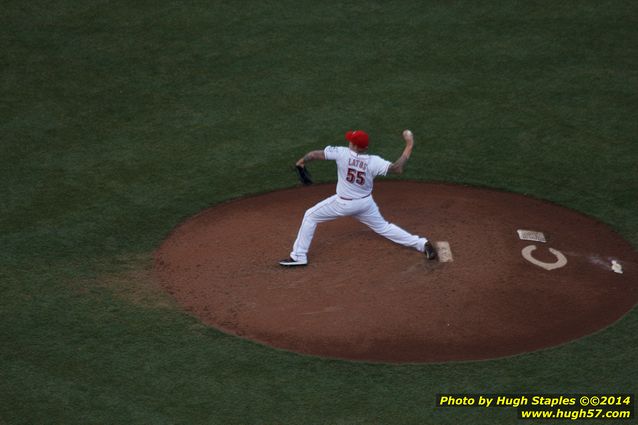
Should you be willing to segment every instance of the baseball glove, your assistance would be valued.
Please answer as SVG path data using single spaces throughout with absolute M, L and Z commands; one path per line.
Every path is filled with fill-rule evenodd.
M 311 175 L 309 171 L 306 167 L 298 166 L 296 166 L 296 171 L 299 179 L 304 186 L 310 185 L 313 184 L 312 176 Z

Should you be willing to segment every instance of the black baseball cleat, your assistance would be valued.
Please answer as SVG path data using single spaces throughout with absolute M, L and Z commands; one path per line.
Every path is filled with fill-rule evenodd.
M 433 260 L 437 258 L 437 254 L 432 244 L 429 241 L 425 243 L 424 250 L 424 254 L 428 260 Z
M 306 266 L 308 264 L 307 260 L 301 261 L 293 260 L 292 258 L 288 258 L 279 262 L 280 265 L 286 267 L 302 266 Z

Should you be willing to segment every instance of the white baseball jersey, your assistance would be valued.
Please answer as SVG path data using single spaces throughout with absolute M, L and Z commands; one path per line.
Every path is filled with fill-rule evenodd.
M 339 147 L 327 146 L 324 150 L 324 155 L 327 160 L 335 160 L 337 165 L 338 180 L 336 192 L 339 197 L 346 199 L 358 199 L 366 197 L 370 195 L 372 191 L 374 178 L 379 175 L 385 176 L 391 163 L 376 155 L 359 154 L 346 147 Z

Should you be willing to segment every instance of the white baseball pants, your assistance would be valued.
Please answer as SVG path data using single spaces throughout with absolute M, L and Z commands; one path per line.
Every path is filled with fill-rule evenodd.
M 306 211 L 290 256 L 294 261 L 307 261 L 307 256 L 317 225 L 322 222 L 330 221 L 342 216 L 352 216 L 372 229 L 376 233 L 389 239 L 394 242 L 423 252 L 427 239 L 409 233 L 397 226 L 386 221 L 382 216 L 377 205 L 371 196 L 355 200 L 346 200 L 334 194 Z

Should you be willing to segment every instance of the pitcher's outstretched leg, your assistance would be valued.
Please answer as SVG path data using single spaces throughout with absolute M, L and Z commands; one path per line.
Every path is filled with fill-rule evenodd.
M 281 266 L 302 266 L 308 264 L 307 256 L 316 228 L 319 223 L 332 220 L 338 217 L 339 214 L 335 207 L 336 195 L 320 202 L 306 211 L 290 254 L 290 258 L 279 262 Z
M 369 208 L 363 213 L 357 215 L 357 219 L 369 227 L 378 234 L 394 242 L 417 250 L 424 253 L 427 259 L 431 260 L 436 258 L 436 252 L 433 246 L 426 238 L 411 234 L 398 226 L 390 223 L 382 217 L 376 203 L 372 202 Z

